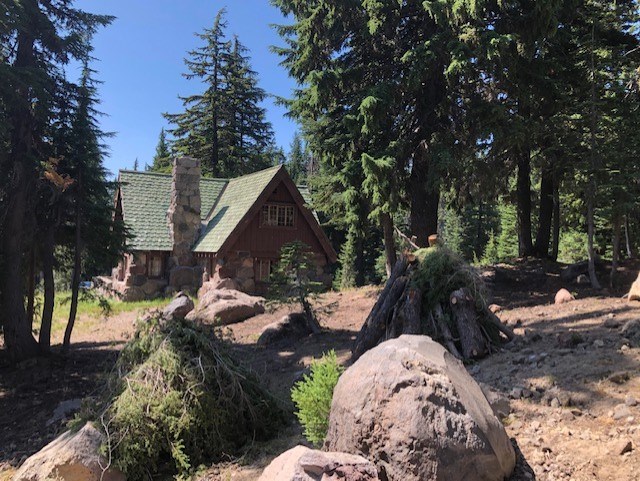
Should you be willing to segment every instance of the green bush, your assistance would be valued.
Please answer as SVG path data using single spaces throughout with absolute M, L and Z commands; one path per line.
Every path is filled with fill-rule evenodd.
M 558 261 L 571 264 L 582 261 L 588 258 L 587 245 L 587 235 L 586 233 L 573 230 L 569 230 L 562 233 L 560 237 L 558 257 Z
M 240 452 L 245 444 L 256 439 L 267 439 L 276 434 L 284 419 L 283 412 L 269 393 L 263 389 L 254 375 L 244 369 L 227 354 L 223 345 L 204 329 L 187 321 L 168 322 L 152 319 L 140 322 L 134 338 L 124 349 L 116 365 L 115 375 L 110 381 L 107 398 L 95 412 L 100 419 L 96 424 L 105 427 L 109 441 L 104 450 L 112 456 L 115 465 L 126 473 L 129 480 L 148 479 L 150 473 L 169 471 L 179 475 L 190 475 L 202 463 L 216 462 Z
M 297 408 L 296 415 L 304 429 L 304 434 L 307 440 L 318 446 L 322 444 L 327 434 L 329 416 L 334 389 L 344 369 L 338 362 L 335 351 L 331 350 L 323 355 L 320 360 L 316 360 L 312 363 L 310 375 L 305 375 L 303 379 L 294 385 L 291 392 L 291 397 Z

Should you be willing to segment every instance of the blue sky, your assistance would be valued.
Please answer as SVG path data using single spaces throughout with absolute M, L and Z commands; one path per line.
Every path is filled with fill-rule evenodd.
M 236 34 L 249 49 L 253 68 L 258 72 L 261 87 L 271 94 L 288 97 L 296 84 L 279 64 L 280 58 L 269 51 L 269 46 L 284 44 L 269 24 L 286 22 L 279 10 L 269 4 L 268 0 L 130 0 L 77 0 L 74 6 L 90 12 L 114 15 L 116 20 L 97 34 L 94 40 L 94 56 L 99 60 L 91 66 L 99 72 L 96 77 L 104 83 L 98 88 L 101 100 L 100 110 L 106 114 L 100 120 L 103 131 L 115 132 L 115 137 L 107 140 L 111 153 L 104 164 L 113 174 L 122 168 L 132 168 L 134 161 L 138 157 L 141 168 L 152 160 L 161 128 L 168 126 L 161 114 L 165 112 L 177 113 L 183 109 L 177 95 L 185 95 L 203 90 L 195 80 L 188 81 L 180 75 L 185 72 L 184 59 L 186 52 L 201 44 L 194 34 L 212 25 L 215 16 L 220 8 L 227 7 L 227 34 Z M 273 125 L 277 144 L 287 151 L 297 125 L 292 121 L 284 117 L 285 109 L 275 105 L 271 98 L 263 104 L 267 109 L 267 118 Z

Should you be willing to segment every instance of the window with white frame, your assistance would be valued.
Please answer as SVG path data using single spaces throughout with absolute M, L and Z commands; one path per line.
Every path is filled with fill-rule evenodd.
M 254 266 L 255 271 L 254 273 L 257 281 L 268 282 L 270 279 L 271 274 L 273 265 L 272 261 L 268 259 L 256 259 Z
M 291 205 L 265 204 L 262 209 L 262 214 L 261 225 L 265 226 L 284 227 L 294 227 L 295 223 L 295 206 Z

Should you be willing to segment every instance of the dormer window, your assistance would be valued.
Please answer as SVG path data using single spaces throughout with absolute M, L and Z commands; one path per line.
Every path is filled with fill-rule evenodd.
M 262 209 L 261 226 L 281 227 L 295 227 L 295 206 L 291 205 L 265 204 Z

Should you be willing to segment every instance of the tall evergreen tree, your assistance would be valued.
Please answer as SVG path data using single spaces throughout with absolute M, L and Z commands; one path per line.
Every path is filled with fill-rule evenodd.
M 296 132 L 292 140 L 286 163 L 288 171 L 290 175 L 296 184 L 301 185 L 307 184 L 307 179 L 309 168 L 310 159 L 300 133 Z
M 272 161 L 268 156 L 270 146 L 273 142 L 273 132 L 270 124 L 265 120 L 266 112 L 260 104 L 267 95 L 258 85 L 257 74 L 251 69 L 246 49 L 237 38 L 230 40 L 225 37 L 226 22 L 224 18 L 225 10 L 221 9 L 218 13 L 211 29 L 206 29 L 198 37 L 205 42 L 203 46 L 190 52 L 185 62 L 188 68 L 187 79 L 199 79 L 206 89 L 203 93 L 181 98 L 186 111 L 178 114 L 165 114 L 166 118 L 176 126 L 171 131 L 175 139 L 174 146 L 177 153 L 200 158 L 204 173 L 215 176 L 232 177 L 255 171 L 270 165 Z
M 4 193 L 3 205 L 5 209 L 0 230 L 0 257 L 3 265 L 0 271 L 0 316 L 3 327 L 5 343 L 10 356 L 14 361 L 35 355 L 39 349 L 31 333 L 24 305 L 24 278 L 23 254 L 31 249 L 37 229 L 33 222 L 38 183 L 47 163 L 47 144 L 44 138 L 59 108 L 59 100 L 70 95 L 69 83 L 63 75 L 63 67 L 72 57 L 81 60 L 87 57 L 89 47 L 87 40 L 98 26 L 109 24 L 111 17 L 93 15 L 73 8 L 71 0 L 63 0 L 55 3 L 32 0 L 17 2 L 3 0 L 0 4 L 2 9 L 2 45 L 0 89 L 3 118 L 0 122 L 5 130 L 6 154 L 0 155 L 0 169 L 5 177 L 11 180 Z
M 164 128 L 162 128 L 160 132 L 155 154 L 153 158 L 153 162 L 148 170 L 159 172 L 170 172 L 172 167 L 171 162 L 171 155 L 169 146 Z

